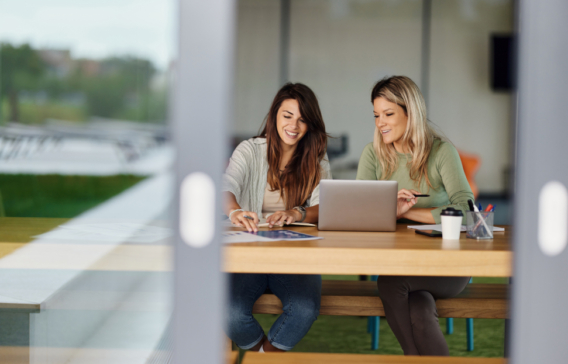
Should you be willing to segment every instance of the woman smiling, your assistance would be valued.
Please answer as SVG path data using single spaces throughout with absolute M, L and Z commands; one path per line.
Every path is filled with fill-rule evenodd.
M 454 146 L 437 135 L 427 118 L 426 107 L 422 94 L 414 82 L 406 76 L 394 76 L 380 81 L 374 86 L 371 96 L 376 127 L 373 143 L 369 143 L 364 149 L 359 162 L 357 180 L 397 180 L 399 185 L 397 217 L 424 223 L 441 223 L 440 212 L 449 206 L 466 212 L 468 199 L 473 199 L 473 194 L 467 180 L 457 151 Z M 414 194 L 430 194 L 417 200 Z
M 225 193 L 225 211 L 232 223 L 243 227 L 250 231 L 257 231 L 258 217 L 265 217 L 270 226 L 288 224 L 299 221 L 314 223 L 318 222 L 319 184 L 321 179 L 331 178 L 329 163 L 325 157 L 327 141 L 325 127 L 316 96 L 307 86 L 298 83 L 284 85 L 275 96 L 266 119 L 266 124 L 260 136 L 250 139 L 239 144 L 232 156 L 224 177 L 223 186 Z M 321 290 L 321 275 L 230 274 L 230 280 L 228 336 L 241 348 L 257 351 L 284 351 L 292 349 L 307 332 L 319 314 Z M 255 302 L 269 288 L 283 303 L 283 313 L 272 326 L 267 337 L 251 312 Z
M 467 210 L 467 200 L 474 198 L 466 178 L 457 151 L 454 146 L 437 135 L 427 120 L 425 102 L 416 84 L 405 76 L 394 76 L 380 81 L 374 86 L 371 97 L 376 127 L 374 142 L 366 146 L 359 161 L 357 179 L 368 180 L 397 180 L 400 189 L 398 195 L 397 217 L 425 223 L 440 223 L 441 210 L 450 206 L 462 210 Z M 439 327 L 435 299 L 454 297 L 463 290 L 469 281 L 470 277 L 435 277 L 379 276 L 377 282 L 380 297 L 383 303 L 387 321 L 406 355 L 449 355 L 447 344 Z M 414 194 L 427 193 L 430 197 L 421 197 L 419 202 Z

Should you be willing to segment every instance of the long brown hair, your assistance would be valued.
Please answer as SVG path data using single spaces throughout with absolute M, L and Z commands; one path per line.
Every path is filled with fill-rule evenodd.
M 371 103 L 381 97 L 388 101 L 399 105 L 404 111 L 408 118 L 406 130 L 402 137 L 402 142 L 407 146 L 412 157 L 408 162 L 409 166 L 410 177 L 418 187 L 423 179 L 429 188 L 433 188 L 427 173 L 428 159 L 435 140 L 441 139 L 427 119 L 426 105 L 423 97 L 417 85 L 409 78 L 405 76 L 392 76 L 381 80 L 376 83 L 371 94 Z M 383 171 L 381 179 L 389 179 L 395 171 L 398 161 L 398 156 L 393 144 L 385 144 L 382 140 L 382 135 L 376 127 L 374 139 L 374 148 Z
M 277 92 L 264 122 L 264 128 L 259 137 L 267 138 L 267 156 L 269 168 L 267 181 L 272 191 L 280 190 L 280 194 L 285 204 L 287 210 L 297 206 L 304 205 L 315 188 L 319 183 L 322 174 L 320 163 L 325 156 L 327 145 L 327 136 L 325 126 L 316 96 L 310 88 L 300 83 L 287 83 Z M 282 154 L 281 140 L 277 128 L 277 114 L 283 101 L 291 99 L 297 100 L 302 119 L 307 124 L 307 131 L 303 138 L 299 141 L 295 151 L 284 171 L 280 174 L 280 162 Z

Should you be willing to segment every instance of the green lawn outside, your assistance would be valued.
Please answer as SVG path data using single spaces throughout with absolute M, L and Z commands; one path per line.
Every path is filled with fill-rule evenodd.
M 402 355 L 402 350 L 384 317 L 380 319 L 379 342 L 379 349 L 375 351 L 371 350 L 371 335 L 367 333 L 367 317 L 319 316 L 309 332 L 303 339 L 292 351 L 305 352 L 378 354 L 387 355 Z M 452 356 L 485 357 L 504 357 L 504 334 L 505 320 L 474 319 L 474 351 L 470 352 L 466 351 L 466 328 L 465 319 L 454 319 L 454 334 L 445 336 Z M 262 314 L 256 316 L 266 333 L 278 316 Z M 507 283 L 507 278 L 473 278 L 475 283 Z M 357 280 L 358 276 L 328 276 L 324 275 L 323 279 Z M 440 325 L 442 331 L 446 333 L 446 318 L 441 318 Z
M 10 217 L 46 217 L 71 218 L 105 201 L 131 187 L 146 177 L 127 175 L 103 176 L 76 176 L 58 175 L 0 174 L 0 192 L 2 199 L 5 216 Z
M 366 332 L 367 326 L 367 319 L 358 317 L 320 316 L 304 339 L 291 351 L 303 352 L 348 353 L 394 355 L 402 355 L 402 350 L 384 318 L 380 321 L 379 350 L 371 351 L 371 335 Z M 504 320 L 474 319 L 474 351 L 470 352 L 466 351 L 466 338 L 465 319 L 454 319 L 454 334 L 446 336 L 451 356 L 491 357 L 502 357 L 504 352 Z M 277 315 L 255 315 L 267 333 Z M 440 319 L 441 330 L 445 333 L 445 327 L 446 319 Z

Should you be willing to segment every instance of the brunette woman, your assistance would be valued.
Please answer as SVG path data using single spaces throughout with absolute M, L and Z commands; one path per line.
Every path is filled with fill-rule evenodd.
M 243 227 L 250 231 L 256 231 L 260 218 L 265 218 L 270 227 L 298 222 L 318 223 L 319 180 L 332 178 L 326 156 L 327 134 L 317 99 L 311 89 L 300 83 L 288 83 L 279 90 L 273 101 L 265 121 L 265 126 L 260 135 L 239 144 L 232 156 L 224 177 L 223 189 L 226 195 L 225 211 L 232 223 Z M 321 290 L 321 275 L 259 274 L 230 274 L 230 283 L 228 336 L 241 348 L 257 351 L 286 351 L 292 349 L 308 331 L 319 313 Z M 283 312 L 266 335 L 252 313 L 253 304 L 268 289 L 282 301 Z
M 425 103 L 420 90 L 412 80 L 403 76 L 396 76 L 380 80 L 373 88 L 371 97 L 376 125 L 374 141 L 366 146 L 359 161 L 357 180 L 397 180 L 399 185 L 397 218 L 432 224 L 440 224 L 440 212 L 449 206 L 466 212 L 468 199 L 473 199 L 473 194 L 465 176 L 459 156 L 454 146 L 437 135 L 427 119 Z M 435 302 L 437 298 L 453 297 L 461 292 L 469 281 L 470 277 L 439 277 L 379 276 L 377 284 L 384 307 L 387 321 L 406 355 L 449 355 L 447 344 L 439 327 Z M 418 200 L 413 194 L 430 194 Z

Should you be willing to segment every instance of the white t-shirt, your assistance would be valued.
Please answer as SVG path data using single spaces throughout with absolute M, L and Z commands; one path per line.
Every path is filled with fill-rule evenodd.
M 270 191 L 270 186 L 267 182 L 266 186 L 263 200 L 262 211 L 262 218 L 266 218 L 268 215 L 273 213 L 277 211 L 281 211 L 285 210 L 285 205 L 283 200 L 280 194 L 280 190 Z

